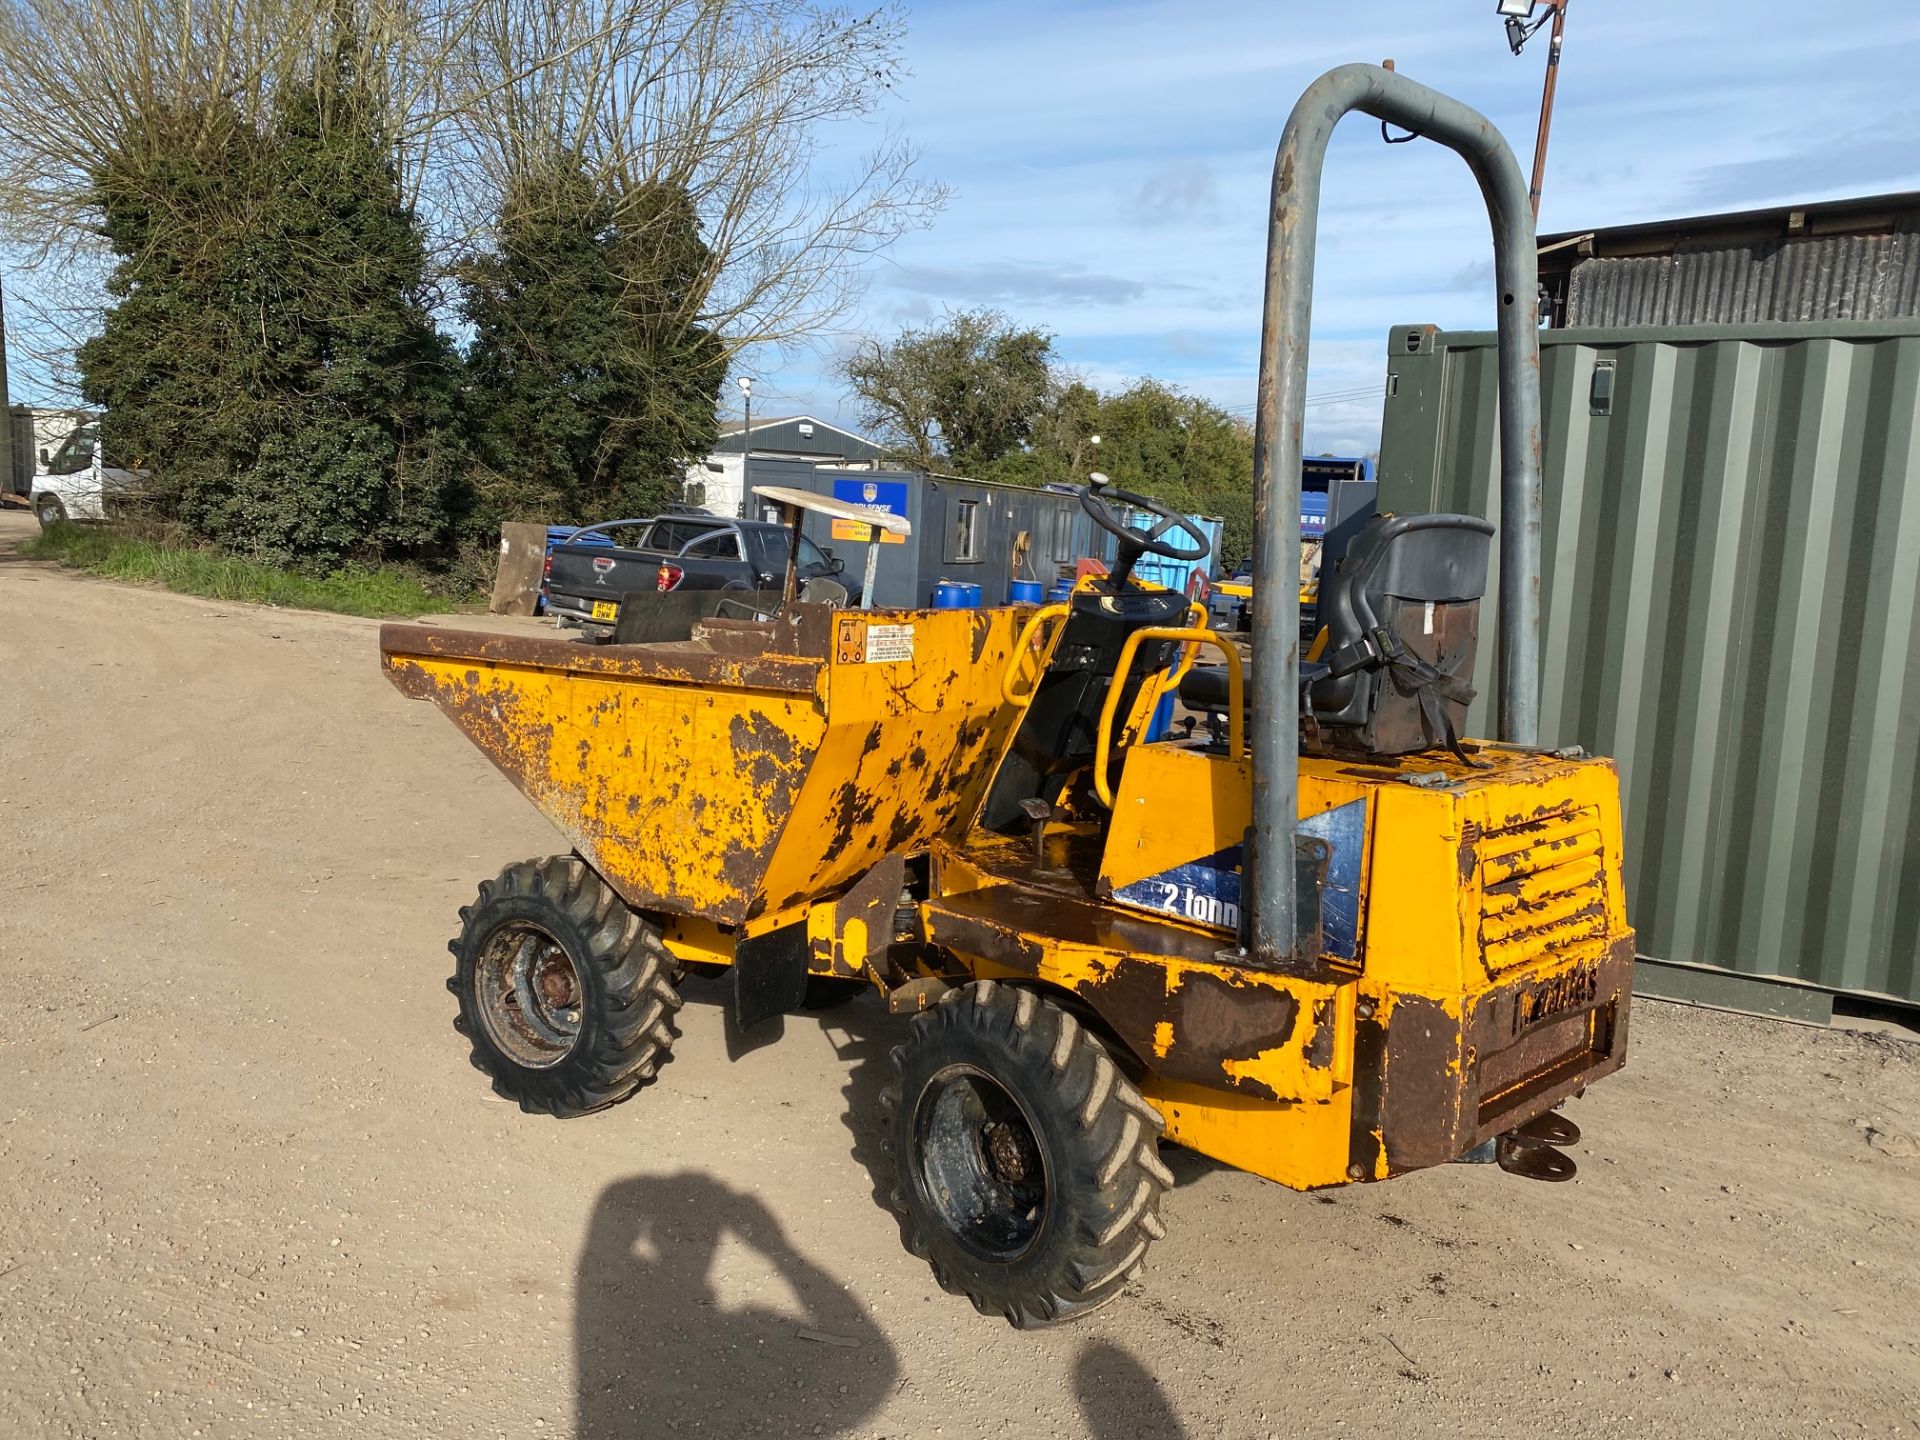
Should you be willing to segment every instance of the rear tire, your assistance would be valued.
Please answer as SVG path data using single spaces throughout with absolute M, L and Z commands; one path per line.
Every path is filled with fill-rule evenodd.
M 898 1175 L 893 1205 L 904 1215 L 909 1249 L 929 1262 L 942 1288 L 968 1296 L 980 1313 L 1000 1316 L 1019 1329 L 1043 1327 L 1086 1315 L 1119 1295 L 1152 1241 L 1164 1235 L 1158 1204 L 1173 1178 L 1156 1153 L 1162 1118 L 1120 1072 L 1103 1046 L 1065 1011 L 1029 991 L 982 980 L 948 993 L 939 1006 L 916 1017 L 911 1039 L 892 1053 L 898 1080 L 883 1096 Z
M 56 525 L 66 523 L 67 517 L 63 502 L 56 496 L 45 495 L 35 502 L 34 512 L 41 529 L 45 531 Z
M 517 862 L 480 887 L 476 903 L 461 910 L 462 930 L 449 944 L 457 965 L 448 987 L 460 1004 L 454 1028 L 470 1040 L 473 1064 L 491 1079 L 494 1091 L 529 1112 L 572 1118 L 624 1101 L 654 1077 L 677 1035 L 672 1018 L 683 1002 L 676 988 L 681 968 L 655 929 L 630 909 L 594 871 L 575 855 Z

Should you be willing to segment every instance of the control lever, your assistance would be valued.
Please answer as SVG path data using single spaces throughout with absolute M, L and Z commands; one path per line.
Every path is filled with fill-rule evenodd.
M 1049 871 L 1045 851 L 1046 824 L 1054 818 L 1054 807 L 1050 802 L 1038 797 L 1031 797 L 1019 801 L 1020 809 L 1030 824 L 1034 847 L 1034 860 L 1036 871 L 1044 873 Z

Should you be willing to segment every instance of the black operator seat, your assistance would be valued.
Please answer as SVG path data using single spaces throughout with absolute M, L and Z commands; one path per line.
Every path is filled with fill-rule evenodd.
M 1471 682 L 1477 647 L 1479 601 L 1484 597 L 1493 524 L 1479 517 L 1452 513 L 1378 516 L 1355 538 L 1321 607 L 1329 635 L 1322 657 L 1327 673 L 1303 684 L 1303 712 L 1310 748 L 1390 756 L 1443 747 L 1456 751 L 1474 691 Z
M 1334 577 L 1322 577 L 1322 613 L 1329 635 L 1320 662 L 1301 664 L 1303 726 L 1309 751 L 1393 755 L 1439 748 L 1455 749 L 1474 693 L 1470 680 L 1476 655 L 1478 604 L 1484 594 L 1493 524 L 1478 517 L 1450 513 L 1375 517 L 1354 540 Z M 1220 713 L 1229 706 L 1229 685 L 1225 666 L 1194 667 L 1179 686 L 1181 701 L 1191 709 Z M 1251 706 L 1252 680 L 1248 677 L 1246 703 Z
M 1208 712 L 1224 712 L 1230 704 L 1230 680 L 1226 665 L 1196 665 L 1182 678 L 1178 688 L 1178 695 L 1181 702 L 1187 709 Z

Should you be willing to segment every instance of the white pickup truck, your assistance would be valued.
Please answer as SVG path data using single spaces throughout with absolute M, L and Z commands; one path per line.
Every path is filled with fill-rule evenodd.
M 115 467 L 107 463 L 96 424 L 90 423 L 78 426 L 52 454 L 42 448 L 30 492 L 33 511 L 43 529 L 68 520 L 103 520 L 117 501 L 136 492 L 150 476 L 148 471 Z

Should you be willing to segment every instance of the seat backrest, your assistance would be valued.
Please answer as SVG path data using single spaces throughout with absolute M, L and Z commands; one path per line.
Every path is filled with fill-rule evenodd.
M 804 603 L 821 603 L 836 608 L 844 607 L 851 593 L 846 586 L 838 581 L 824 576 L 817 576 L 806 579 L 800 587 L 799 599 Z
M 1477 640 L 1478 603 L 1485 591 L 1492 524 L 1479 517 L 1449 514 L 1375 517 L 1352 542 L 1336 575 L 1321 577 L 1321 616 L 1329 631 L 1323 658 L 1327 672 L 1306 686 L 1309 744 L 1318 730 L 1324 748 L 1384 754 L 1406 753 L 1455 743 L 1464 723 Z

